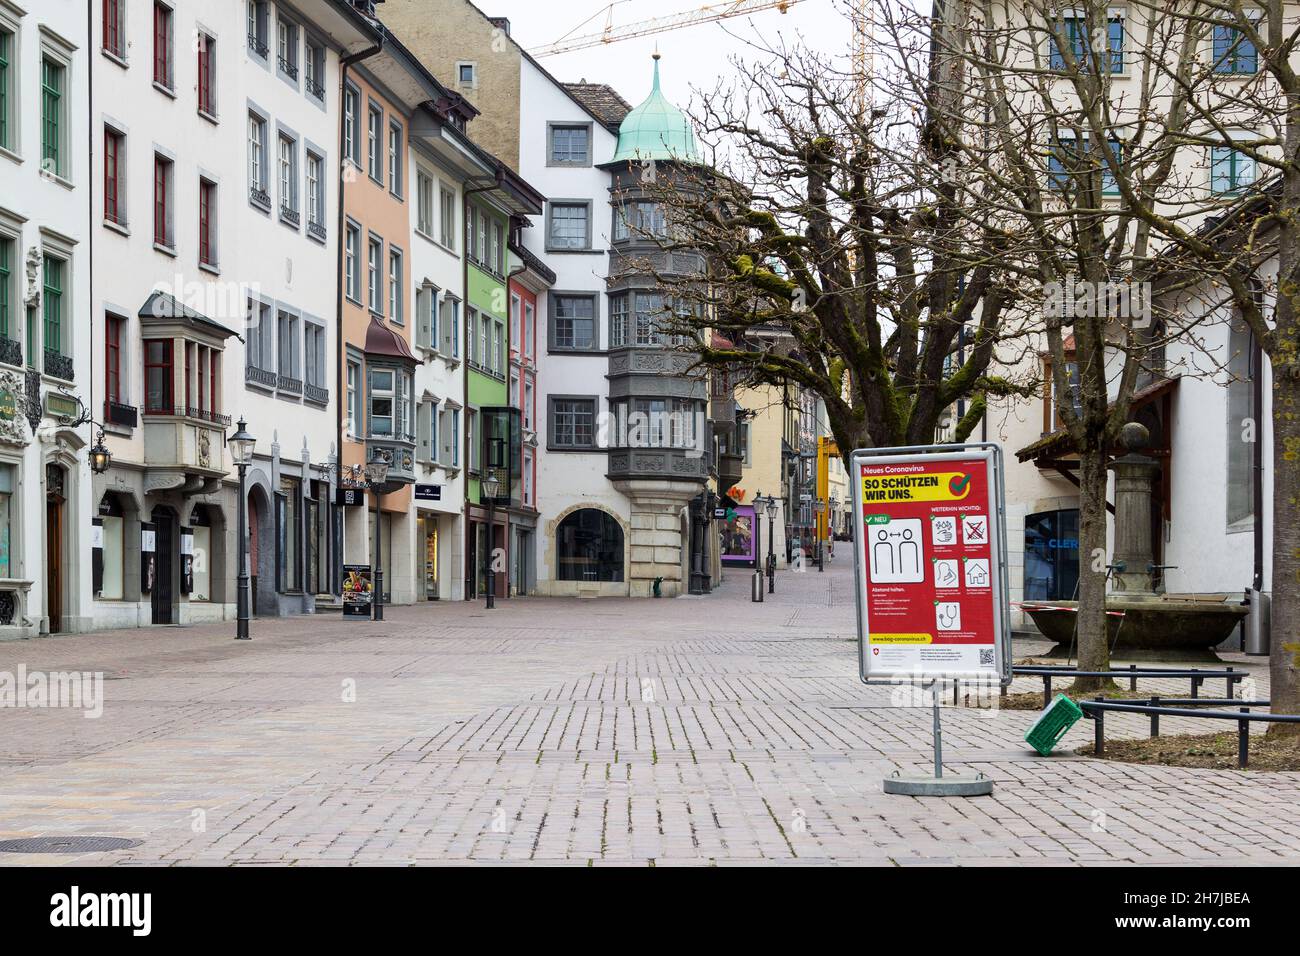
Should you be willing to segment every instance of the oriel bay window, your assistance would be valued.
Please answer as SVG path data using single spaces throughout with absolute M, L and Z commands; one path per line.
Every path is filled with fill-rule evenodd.
M 373 366 L 368 369 L 369 413 L 369 436 L 402 440 L 414 440 L 413 400 L 414 389 L 412 372 L 391 368 Z
M 173 369 L 173 343 L 171 339 L 146 339 L 143 344 L 144 350 L 145 392 L 145 414 L 173 415 L 175 411 L 173 399 L 174 392 Z
M 221 419 L 219 406 L 220 350 L 199 343 L 181 341 L 185 351 L 185 388 L 186 396 L 184 413 L 190 417 L 217 420 Z

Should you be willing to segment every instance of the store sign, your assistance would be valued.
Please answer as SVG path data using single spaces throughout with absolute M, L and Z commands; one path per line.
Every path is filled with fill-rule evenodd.
M 991 445 L 948 446 L 916 453 L 890 454 L 888 449 L 857 452 L 852 458 L 861 677 L 864 681 L 954 679 L 991 682 L 1009 677 L 1009 645 L 1000 452 Z
M 343 565 L 342 592 L 343 614 L 344 618 L 361 618 L 368 619 L 371 615 L 371 604 L 373 595 L 371 566 L 367 565 Z
M 45 396 L 45 412 L 53 418 L 76 418 L 78 413 L 78 403 L 75 398 L 54 392 L 47 392 Z
M 337 504 L 340 506 L 365 506 L 365 490 L 361 488 L 341 487 L 337 491 Z
M 434 484 L 417 484 L 414 485 L 414 496 L 417 501 L 424 501 L 439 502 L 443 499 L 441 494 L 442 486 Z
M 13 391 L 8 388 L 0 388 L 0 421 L 13 421 L 17 415 L 17 402 Z

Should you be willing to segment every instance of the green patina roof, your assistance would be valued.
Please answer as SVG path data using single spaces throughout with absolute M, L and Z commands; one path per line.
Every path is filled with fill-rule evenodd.
M 675 160 L 691 162 L 699 161 L 694 135 L 687 117 L 663 96 L 660 86 L 659 69 L 659 55 L 655 53 L 653 83 L 650 95 L 624 118 L 619 129 L 616 153 L 611 162 L 646 160 Z

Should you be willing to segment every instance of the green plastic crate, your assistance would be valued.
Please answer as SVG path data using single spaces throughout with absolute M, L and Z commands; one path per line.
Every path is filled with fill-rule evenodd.
M 1064 694 L 1058 694 L 1025 734 L 1024 740 L 1043 756 L 1050 755 L 1058 742 L 1073 725 L 1083 717 L 1083 711 L 1074 701 Z

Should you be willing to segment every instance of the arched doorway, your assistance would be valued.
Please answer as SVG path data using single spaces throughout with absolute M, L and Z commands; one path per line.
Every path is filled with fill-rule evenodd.
M 66 543 L 66 470 L 58 464 L 51 463 L 46 466 L 45 478 L 46 490 L 46 597 L 45 604 L 49 633 L 61 632 L 64 602 Z
M 599 509 L 585 508 L 571 513 L 562 520 L 556 530 L 558 581 L 619 582 L 624 581 L 624 536 L 621 526 L 613 516 Z
M 177 567 L 176 558 L 178 547 L 176 516 L 172 508 L 160 505 L 154 508 L 150 516 L 153 531 L 154 547 L 152 554 L 154 564 L 151 585 L 151 620 L 154 625 L 167 625 L 176 623 L 174 608 L 177 588 L 175 578 Z

